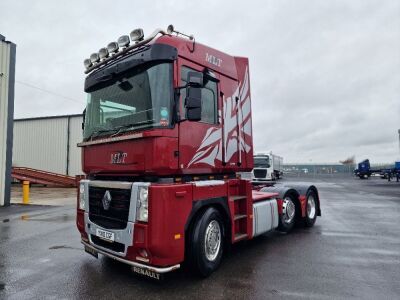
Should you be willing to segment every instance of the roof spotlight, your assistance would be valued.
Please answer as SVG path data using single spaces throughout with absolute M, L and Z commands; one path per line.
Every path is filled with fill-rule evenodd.
M 92 63 L 90 59 L 85 59 L 84 62 L 84 67 L 87 69 L 91 67 L 92 65 Z
M 118 51 L 119 46 L 117 42 L 112 42 L 108 44 L 107 48 L 109 53 L 113 53 Z
M 167 32 L 168 34 L 172 34 L 174 31 L 174 27 L 172 24 L 167 27 Z
M 98 53 L 94 53 L 90 55 L 90 60 L 93 64 L 97 62 L 99 62 L 100 58 Z
M 109 53 L 107 48 L 103 47 L 105 48 L 101 48 L 99 51 L 99 55 L 100 59 L 104 59 L 104 58 L 108 57 Z
M 120 37 L 119 37 L 117 42 L 118 42 L 119 47 L 127 47 L 129 45 L 130 41 L 129 37 L 128 35 L 124 35 Z
M 130 34 L 130 37 L 133 42 L 137 42 L 143 40 L 144 36 L 144 34 L 143 29 L 139 28 L 138 29 L 134 29 Z

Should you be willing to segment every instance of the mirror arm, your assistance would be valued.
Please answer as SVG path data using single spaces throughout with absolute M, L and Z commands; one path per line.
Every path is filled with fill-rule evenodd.
M 181 88 L 180 87 L 176 87 L 174 93 L 174 98 L 173 113 L 174 119 L 173 117 L 173 122 L 175 123 L 179 123 L 181 120 L 180 116 L 178 112 L 179 112 L 179 101 L 181 93 L 180 92 Z

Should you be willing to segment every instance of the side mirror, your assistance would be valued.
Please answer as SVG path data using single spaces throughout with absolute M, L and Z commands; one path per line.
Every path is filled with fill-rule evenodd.
M 203 73 L 197 72 L 188 72 L 187 79 L 187 85 L 193 87 L 203 87 Z
M 83 121 L 81 125 L 82 126 L 82 130 L 84 130 L 85 124 L 86 112 L 86 108 L 84 109 L 82 115 L 83 113 Z
M 200 121 L 201 119 L 201 89 L 202 88 L 198 87 L 189 86 L 187 89 L 187 96 L 185 100 L 186 112 L 186 116 L 187 120 L 192 121 Z
M 201 120 L 201 89 L 203 86 L 203 74 L 199 72 L 188 72 L 187 79 L 187 89 L 185 102 L 186 112 L 186 116 L 187 120 L 192 121 L 197 121 Z

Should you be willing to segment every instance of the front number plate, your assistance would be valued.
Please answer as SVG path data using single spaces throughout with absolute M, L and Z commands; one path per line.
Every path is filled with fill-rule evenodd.
M 102 239 L 109 241 L 114 242 L 114 233 L 106 231 L 100 229 L 96 229 L 96 236 L 97 236 Z

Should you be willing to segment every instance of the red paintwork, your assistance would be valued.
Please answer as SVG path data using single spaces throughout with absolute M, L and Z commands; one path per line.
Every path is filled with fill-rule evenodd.
M 166 175 L 177 172 L 178 166 L 178 158 L 174 156 L 174 151 L 178 150 L 178 142 L 177 129 L 169 129 L 168 131 L 162 130 L 156 130 L 144 132 L 141 138 L 112 143 L 108 143 L 86 146 L 83 149 L 83 169 L 85 173 L 92 174 L 115 174 L 148 175 L 152 174 L 161 175 Z M 123 163 L 119 164 L 111 164 L 111 155 L 119 150 L 128 154 Z

